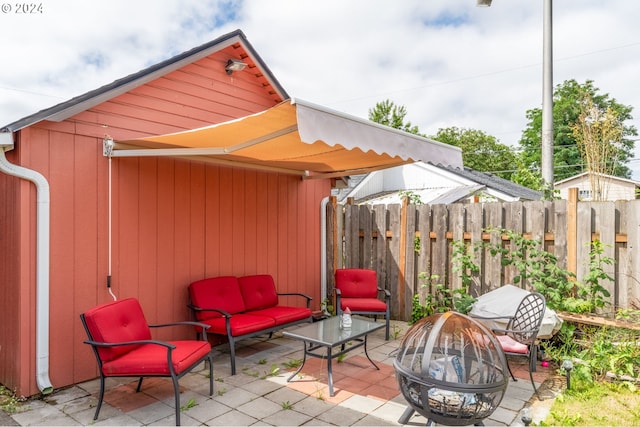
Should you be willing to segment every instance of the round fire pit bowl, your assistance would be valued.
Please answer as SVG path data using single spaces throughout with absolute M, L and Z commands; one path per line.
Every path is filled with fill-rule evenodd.
M 415 410 L 432 422 L 448 425 L 483 425 L 482 420 L 491 415 L 500 404 L 508 384 L 508 368 L 505 356 L 493 333 L 481 323 L 468 316 L 451 311 L 434 315 L 421 319 L 408 330 L 401 343 L 394 364 L 395 371 L 400 390 L 410 406 L 400 420 L 401 425 L 406 423 Z

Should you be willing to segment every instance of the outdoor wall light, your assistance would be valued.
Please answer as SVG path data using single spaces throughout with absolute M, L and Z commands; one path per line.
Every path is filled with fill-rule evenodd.
M 571 371 L 573 368 L 573 364 L 571 360 L 564 360 L 562 364 L 562 369 L 566 371 L 567 383 L 567 389 L 571 389 L 570 382 Z
M 523 423 L 525 427 L 526 427 L 530 426 L 533 420 L 532 419 L 531 411 L 529 407 L 525 407 L 522 411 L 521 420 Z
M 477 0 L 477 6 L 487 7 L 491 6 L 492 0 Z
M 247 64 L 239 60 L 233 59 L 229 59 L 225 67 L 226 72 L 229 76 L 230 75 L 235 71 L 242 71 L 247 65 Z

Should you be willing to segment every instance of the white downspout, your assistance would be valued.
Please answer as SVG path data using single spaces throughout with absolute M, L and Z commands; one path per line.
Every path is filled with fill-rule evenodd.
M 5 152 L 14 148 L 13 134 L 9 132 L 0 132 L 0 171 L 13 176 L 30 181 L 35 184 L 37 193 L 36 259 L 36 378 L 38 387 L 43 394 L 49 394 L 54 390 L 49 378 L 49 258 L 50 214 L 49 209 L 50 195 L 48 182 L 43 175 L 36 171 L 12 164 L 6 159 Z
M 330 198 L 326 197 L 321 200 L 321 268 L 321 300 L 320 302 L 321 306 L 325 298 L 327 298 L 327 277 L 326 260 L 327 262 L 326 253 L 326 244 L 327 232 L 326 219 L 327 221 L 326 208 Z

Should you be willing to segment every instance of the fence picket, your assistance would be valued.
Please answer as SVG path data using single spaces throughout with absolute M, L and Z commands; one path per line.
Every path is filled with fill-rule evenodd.
M 487 226 L 501 227 L 543 242 L 544 248 L 555 255 L 561 268 L 576 268 L 577 280 L 582 280 L 588 271 L 590 241 L 597 237 L 605 247 L 604 256 L 615 259 L 615 266 L 602 266 L 615 279 L 613 283 L 602 283 L 612 294 L 610 311 L 620 308 L 636 308 L 640 307 L 640 215 L 640 201 L 598 202 L 585 202 L 557 200 L 526 202 L 407 206 L 393 205 L 358 206 L 350 204 L 340 205 L 334 202 L 327 205 L 327 298 L 332 298 L 334 269 L 346 267 L 370 268 L 377 270 L 380 287 L 390 290 L 392 295 L 391 312 L 394 319 L 405 320 L 410 319 L 412 295 L 418 293 L 422 298 L 433 289 L 421 286 L 420 273 L 427 277 L 437 276 L 435 283 L 440 283 L 453 290 L 462 286 L 459 273 L 452 272 L 452 241 L 464 241 L 473 260 L 480 267 L 470 291 L 472 295 L 482 294 L 513 281 L 515 269 L 501 266 L 500 259 L 485 252 L 472 250 L 480 243 L 489 241 L 514 249 L 513 242 L 506 241 L 497 233 L 485 233 Z M 571 253 L 570 247 L 575 247 L 576 254 Z M 419 248 L 415 245 L 419 236 Z M 575 206 L 575 215 L 571 210 Z

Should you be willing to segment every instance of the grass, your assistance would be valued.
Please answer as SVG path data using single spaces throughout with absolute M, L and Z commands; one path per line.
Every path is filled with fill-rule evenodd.
M 547 418 L 539 424 L 543 426 L 559 425 L 566 426 L 612 426 L 616 425 L 623 426 L 640 425 L 640 390 L 629 383 L 620 383 L 596 382 L 577 390 L 567 390 L 556 397 Z
M 288 401 L 280 403 L 283 410 L 292 410 L 294 406 Z
M 188 410 L 198 405 L 198 403 L 196 403 L 195 399 L 191 398 L 185 405 L 180 406 L 180 411 L 183 412 Z
M 26 399 L 16 397 L 12 391 L 1 385 L 0 386 L 0 410 L 9 413 L 15 413 L 20 409 L 22 404 Z
M 302 363 L 302 359 L 290 359 L 290 360 L 286 362 L 282 362 L 281 365 L 288 369 L 294 369 L 299 368 Z

